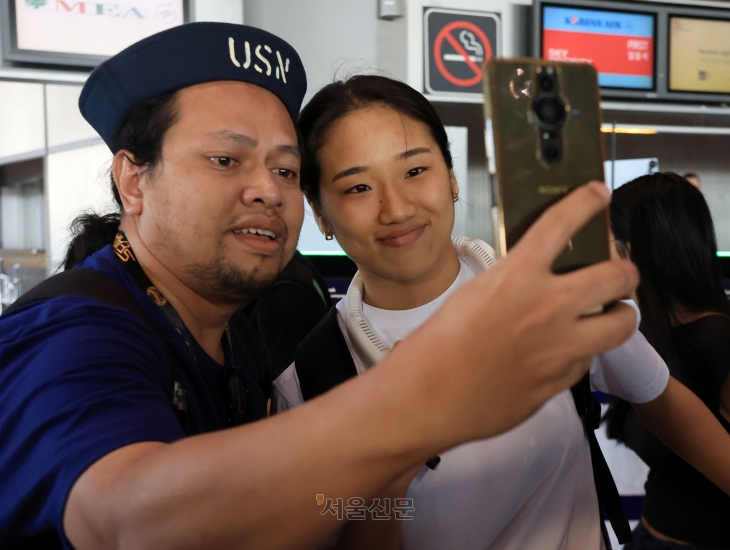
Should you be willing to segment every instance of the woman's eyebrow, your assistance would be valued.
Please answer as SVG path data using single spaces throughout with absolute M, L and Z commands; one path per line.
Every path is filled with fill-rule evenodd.
M 355 166 L 357 167 L 352 167 L 342 171 L 338 173 L 333 177 L 332 182 L 345 177 L 365 172 L 369 169 L 363 166 Z
M 397 159 L 407 159 L 410 157 L 425 153 L 429 153 L 432 151 L 428 148 L 424 147 L 419 147 L 411 149 L 405 151 L 396 156 Z

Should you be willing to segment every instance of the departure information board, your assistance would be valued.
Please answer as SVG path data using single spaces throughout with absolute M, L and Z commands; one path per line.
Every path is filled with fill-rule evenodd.
M 730 93 L 730 21 L 703 19 L 683 17 L 670 17 L 669 75 L 669 90 L 675 91 L 721 93 Z
M 616 11 L 581 9 L 556 5 L 543 5 L 542 30 L 542 58 L 562 62 L 587 62 L 593 64 L 598 72 L 599 83 L 602 87 L 628 89 L 650 90 L 655 88 L 655 15 Z

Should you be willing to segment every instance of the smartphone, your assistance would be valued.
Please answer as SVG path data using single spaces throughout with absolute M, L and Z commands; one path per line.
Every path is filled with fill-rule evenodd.
M 490 170 L 496 177 L 498 249 L 503 256 L 548 207 L 576 188 L 593 180 L 604 181 L 603 163 L 604 158 L 597 74 L 592 65 L 580 63 L 559 63 L 534 59 L 495 59 L 488 64 L 484 72 L 485 113 L 487 150 L 490 161 Z M 594 218 L 570 240 L 553 265 L 553 272 L 564 273 L 609 259 L 609 219 L 607 210 Z

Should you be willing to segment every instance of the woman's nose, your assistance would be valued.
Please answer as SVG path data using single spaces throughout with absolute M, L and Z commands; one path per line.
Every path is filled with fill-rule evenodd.
M 380 222 L 384 224 L 402 223 L 406 221 L 416 213 L 416 207 L 403 186 L 399 184 L 387 185 L 380 199 Z

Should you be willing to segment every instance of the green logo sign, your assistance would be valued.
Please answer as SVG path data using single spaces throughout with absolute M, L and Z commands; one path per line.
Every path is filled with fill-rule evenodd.
M 47 4 L 47 0 L 25 0 L 25 3 L 29 6 L 38 9 L 46 5 Z

